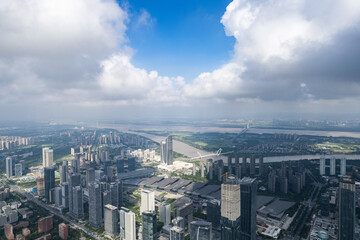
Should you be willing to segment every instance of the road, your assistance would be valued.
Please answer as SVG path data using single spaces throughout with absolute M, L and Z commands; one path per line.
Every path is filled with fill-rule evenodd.
M 60 218 L 69 223 L 72 227 L 77 228 L 83 231 L 92 237 L 96 239 L 102 240 L 103 238 L 98 235 L 97 233 L 90 230 L 83 225 L 77 222 L 62 214 L 56 210 L 52 208 L 43 202 L 34 197 L 31 193 L 28 193 L 21 188 L 15 185 L 10 185 L 10 189 L 18 193 L 27 198 L 27 200 L 34 202 L 34 203 L 43 208 L 44 208 L 54 215 L 58 216 Z
M 314 182 L 312 183 L 314 187 L 309 197 L 306 201 L 302 202 L 303 207 L 304 207 L 299 216 L 295 217 L 296 221 L 291 230 L 289 234 L 283 239 L 290 240 L 298 240 L 300 239 L 300 235 L 313 209 L 316 205 L 316 201 L 323 185 L 319 182 L 317 180 L 307 168 L 306 170 L 307 176 L 310 176 Z

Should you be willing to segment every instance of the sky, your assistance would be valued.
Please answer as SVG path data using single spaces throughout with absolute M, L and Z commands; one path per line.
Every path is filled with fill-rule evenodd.
M 243 118 L 306 118 L 333 119 L 360 118 L 360 0 L 281 0 L 235 0 L 231 1 L 199 0 L 168 1 L 164 0 L 119 0 L 46 0 L 1 0 L 0 8 L 0 120 L 42 120 L 46 121 L 75 120 L 81 121 L 94 120 L 210 119 Z

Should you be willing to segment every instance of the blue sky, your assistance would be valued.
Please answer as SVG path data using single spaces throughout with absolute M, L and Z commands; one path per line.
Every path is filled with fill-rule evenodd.
M 161 75 L 174 76 L 183 76 L 186 81 L 190 81 L 202 72 L 211 71 L 230 60 L 232 56 L 235 39 L 225 35 L 224 26 L 220 22 L 221 18 L 225 11 L 226 7 L 231 1 L 227 0 L 182 0 L 157 0 L 153 1 L 145 0 L 130 1 L 122 2 L 119 5 L 127 7 L 130 20 L 128 26 L 127 35 L 129 39 L 129 44 L 135 51 L 133 58 L 134 65 L 149 70 L 157 70 Z M 149 25 L 139 25 L 138 20 L 145 9 L 150 15 L 151 19 Z

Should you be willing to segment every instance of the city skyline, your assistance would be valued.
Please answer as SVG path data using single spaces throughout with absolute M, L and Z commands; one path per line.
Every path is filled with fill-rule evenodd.
M 284 2 L 239 0 L 218 2 L 212 1 L 184 1 L 150 3 L 146 1 L 79 1 L 76 5 L 72 1 L 50 2 L 33 1 L 15 2 L 6 0 L 0 5 L 1 19 L 0 33 L 3 37 L 0 41 L 0 102 L 1 120 L 46 120 L 159 119 L 198 118 L 202 119 L 252 117 L 282 117 L 358 118 L 360 114 L 358 106 L 360 86 L 357 56 L 359 56 L 357 45 L 359 39 L 360 3 L 354 0 L 322 2 L 289 0 Z

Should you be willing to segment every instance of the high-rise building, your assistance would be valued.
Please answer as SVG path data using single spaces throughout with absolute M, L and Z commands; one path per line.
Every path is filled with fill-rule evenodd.
M 128 160 L 128 171 L 135 171 L 136 169 L 136 158 L 134 157 L 129 157 Z
M 176 226 L 173 226 L 170 230 L 170 240 L 184 240 L 184 229 L 180 227 Z
M 74 156 L 75 156 L 75 148 L 71 148 L 71 155 Z
M 271 171 L 268 176 L 268 190 L 272 192 L 276 192 L 276 178 L 277 176 L 275 171 Z
M 321 215 L 325 217 L 328 217 L 330 212 L 330 205 L 329 200 L 330 202 L 330 197 L 328 193 L 325 193 L 321 195 Z
M 102 210 L 103 210 L 101 193 L 101 189 L 99 184 L 92 182 L 89 187 L 89 222 L 90 226 L 97 228 L 103 224 Z
M 321 156 L 320 159 L 320 169 L 319 167 L 320 171 L 320 175 L 325 175 L 325 157 Z
M 248 178 L 244 178 L 240 180 L 241 203 L 241 217 L 240 240 L 256 240 L 256 222 L 257 200 L 257 183 L 256 179 Z
M 119 158 L 116 160 L 117 172 L 119 174 L 124 172 L 124 158 Z
M 260 175 L 264 174 L 264 167 L 263 156 L 260 156 L 259 159 L 259 175 L 262 176 Z
M 167 165 L 172 165 L 173 163 L 173 136 L 169 135 L 171 136 L 168 136 L 166 140 L 167 156 Z
M 256 163 L 255 162 L 255 158 L 253 155 L 250 159 L 250 175 L 253 176 L 255 175 L 255 169 Z
M 38 196 L 45 196 L 45 186 L 44 177 L 37 177 L 37 192 Z
M 49 148 L 43 148 L 42 151 L 43 162 L 43 166 L 44 168 L 47 167 L 52 167 L 54 165 L 53 158 L 53 150 Z
M 335 157 L 331 157 L 330 162 L 330 175 L 336 175 L 336 161 Z
M 192 221 L 190 225 L 190 240 L 212 240 L 212 225 L 210 222 L 200 221 Z
M 163 224 L 166 225 L 170 224 L 171 220 L 171 205 L 166 203 L 164 203 L 160 205 L 159 210 L 159 222 L 165 223 Z
M 221 210 L 219 201 L 214 199 L 215 200 L 212 200 L 207 203 L 206 213 L 207 217 L 207 220 L 213 224 L 211 225 L 215 228 L 219 228 L 220 226 Z
M 64 223 L 60 223 L 59 226 L 59 237 L 64 240 L 68 239 L 68 233 L 69 229 L 68 225 L 67 225 Z
M 242 174 L 245 176 L 247 173 L 247 157 L 242 157 L 242 165 L 241 166 L 242 170 Z
M 279 178 L 280 186 L 280 192 L 286 194 L 288 193 L 288 179 L 285 177 L 281 177 Z
M 13 173 L 14 165 L 15 165 L 14 161 L 12 157 L 7 157 L 6 160 L 6 176 L 9 178 L 15 175 Z
M 341 160 L 340 165 L 340 174 L 343 176 L 347 175 L 346 174 L 346 159 L 344 156 Z
M 167 163 L 167 154 L 166 145 L 166 141 L 161 141 L 160 144 L 160 148 L 161 162 L 165 164 Z
M 106 204 L 104 208 L 104 220 L 105 232 L 110 235 L 110 236 L 115 237 L 119 235 L 119 228 L 118 224 L 119 220 L 119 215 L 118 208 L 109 204 Z
M 156 212 L 154 211 L 145 211 L 143 212 L 142 213 L 142 239 L 145 240 L 155 240 L 157 228 L 156 219 Z
M 69 186 L 68 182 L 65 182 L 61 184 L 62 198 L 62 206 L 65 208 L 69 207 Z
M 23 167 L 21 163 L 17 163 L 19 164 L 15 164 L 15 177 L 21 177 L 23 174 Z
M 52 229 L 53 229 L 53 217 L 51 216 L 47 216 L 49 217 L 44 217 L 39 219 L 38 222 L 38 231 L 39 233 L 46 232 Z
M 229 176 L 227 182 L 221 185 L 221 240 L 228 240 L 239 239 L 240 220 L 241 214 L 240 190 L 240 185 L 233 176 Z
M 80 160 L 78 156 L 75 156 L 71 161 L 71 168 L 73 173 L 79 173 L 80 171 Z
M 123 207 L 122 207 L 120 211 L 120 236 L 122 240 L 136 240 L 136 225 L 135 214 L 128 209 Z
M 82 187 L 80 186 L 76 186 L 72 188 L 73 197 L 73 206 L 72 215 L 76 218 L 80 218 L 84 217 L 83 199 L 83 194 Z
M 140 213 L 144 212 L 145 211 L 154 211 L 155 209 L 155 196 L 153 191 L 147 190 L 142 190 L 141 193 L 141 200 Z
M 173 140 L 171 135 L 165 139 L 165 140 L 160 143 L 161 162 L 167 165 L 172 165 L 173 163 Z
M 186 231 L 190 228 L 190 224 L 193 220 L 193 213 L 194 209 L 192 201 L 187 203 L 181 206 L 176 208 L 175 211 L 175 216 L 178 217 L 182 217 L 184 220 L 184 230 Z
M 42 148 L 42 155 L 43 165 L 42 163 L 43 167 L 47 167 L 46 164 L 47 164 L 46 161 L 46 151 L 50 149 L 51 148 L 45 147 L 47 148 Z
M 111 201 L 111 205 L 118 207 L 119 210 L 122 207 L 123 203 L 123 184 L 121 180 L 117 180 L 117 181 L 110 183 L 108 187 L 110 194 Z
M 72 215 L 74 215 L 74 211 L 73 196 L 73 188 L 81 185 L 81 175 L 79 174 L 72 174 L 70 175 L 69 176 L 69 180 L 68 178 L 69 184 L 68 186 L 69 190 L 69 198 L 68 196 L 69 202 L 69 213 Z
M 340 182 L 339 193 L 339 240 L 355 239 L 355 212 L 355 198 L 356 192 L 355 183 L 352 181 L 343 180 Z
M 90 168 L 86 170 L 86 183 L 88 187 L 89 187 L 91 183 L 95 181 L 95 170 L 92 168 Z
M 49 192 L 50 194 L 50 189 L 54 188 L 55 186 L 55 168 L 53 167 L 47 167 L 45 168 L 44 169 L 44 174 L 45 192 L 45 199 L 48 201 L 50 201 L 50 197 Z
M 54 190 L 54 194 L 55 202 L 56 206 L 62 206 L 62 188 L 60 187 L 55 187 Z
M 68 161 L 65 160 L 61 163 L 63 164 L 59 167 L 60 177 L 60 182 L 61 184 L 68 181 Z

